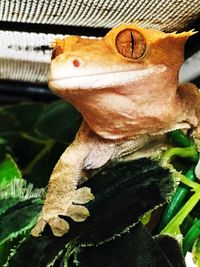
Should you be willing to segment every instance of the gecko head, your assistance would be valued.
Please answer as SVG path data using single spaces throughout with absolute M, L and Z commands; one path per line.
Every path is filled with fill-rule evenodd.
M 58 94 L 62 94 L 63 91 L 91 89 L 101 89 L 112 88 L 134 83 L 139 80 L 143 83 L 150 81 L 150 77 L 154 77 L 152 82 L 155 82 L 155 76 L 159 77 L 160 73 L 164 72 L 168 75 L 177 80 L 179 70 L 184 58 L 184 45 L 188 37 L 196 32 L 191 31 L 179 33 L 165 33 L 157 30 L 138 27 L 136 24 L 123 24 L 107 33 L 105 37 L 96 39 L 92 38 L 82 38 L 78 36 L 72 36 L 61 39 L 55 41 L 50 69 L 49 82 L 49 86 L 51 90 Z

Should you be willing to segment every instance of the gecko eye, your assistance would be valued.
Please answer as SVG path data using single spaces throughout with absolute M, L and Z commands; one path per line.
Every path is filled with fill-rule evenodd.
M 59 46 L 55 46 L 52 52 L 51 60 L 52 60 L 58 56 L 59 55 L 63 53 L 63 48 L 62 47 L 58 45 Z
M 146 43 L 144 38 L 142 34 L 139 32 L 135 30 L 131 29 L 126 29 L 122 31 L 117 35 L 115 42 L 118 52 L 122 55 L 127 58 L 134 59 L 139 59 L 144 56 L 144 55 L 146 51 Z

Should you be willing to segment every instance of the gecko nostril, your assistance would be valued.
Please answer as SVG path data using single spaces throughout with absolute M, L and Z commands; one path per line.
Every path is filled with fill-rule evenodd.
M 74 67 L 79 67 L 80 65 L 80 61 L 76 59 L 74 59 L 72 63 L 73 63 Z

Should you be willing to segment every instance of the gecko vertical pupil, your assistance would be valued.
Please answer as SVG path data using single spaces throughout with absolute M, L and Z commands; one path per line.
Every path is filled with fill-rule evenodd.
M 133 29 L 125 29 L 118 33 L 118 34 L 116 37 L 115 44 L 118 51 L 121 55 L 127 58 L 134 59 L 136 60 L 139 59 L 144 56 L 144 55 L 146 51 L 146 44 L 145 39 L 141 33 L 140 32 Z
M 133 54 L 134 50 L 134 37 L 133 32 L 129 33 L 131 34 L 131 45 L 130 43 L 131 47 L 131 54 Z

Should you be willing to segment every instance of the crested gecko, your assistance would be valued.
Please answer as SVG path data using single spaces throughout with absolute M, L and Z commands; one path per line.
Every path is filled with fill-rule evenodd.
M 49 88 L 56 94 L 73 104 L 82 115 L 84 120 L 73 143 L 66 149 L 55 166 L 49 181 L 46 197 L 42 211 L 37 223 L 31 234 L 38 237 L 48 223 L 55 236 L 61 236 L 69 231 L 69 223 L 58 215 L 67 216 L 78 222 L 84 221 L 89 215 L 89 211 L 82 205 L 94 199 L 91 189 L 83 186 L 77 189 L 84 170 L 99 168 L 110 160 L 119 158 L 137 151 L 149 142 L 174 129 L 193 129 L 193 135 L 198 141 L 199 137 L 200 100 L 198 89 L 192 84 L 179 85 L 178 78 L 179 69 L 184 59 L 184 44 L 193 31 L 178 33 L 165 33 L 157 30 L 141 28 L 135 24 L 127 25 L 123 24 L 113 29 L 101 39 L 91 39 L 72 36 L 56 40 L 50 67 Z

